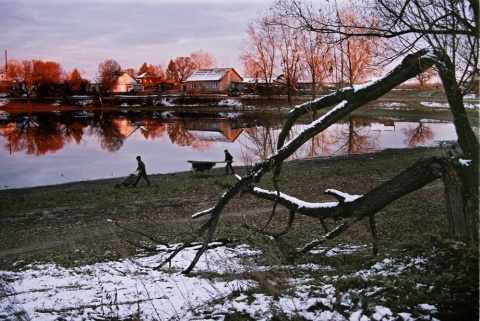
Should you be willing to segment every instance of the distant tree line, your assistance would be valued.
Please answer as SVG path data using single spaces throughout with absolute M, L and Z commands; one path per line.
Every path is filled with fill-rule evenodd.
M 313 99 L 320 92 L 332 87 L 339 88 L 355 84 L 363 83 L 383 73 L 385 67 L 397 57 L 401 40 L 395 38 L 396 44 L 386 37 L 380 37 L 366 30 L 376 30 L 382 25 L 381 16 L 372 15 L 369 9 L 365 15 L 365 6 L 347 4 L 342 6 L 326 3 L 321 10 L 316 11 L 306 2 L 291 6 L 287 1 L 276 1 L 275 6 L 261 14 L 248 24 L 246 37 L 241 45 L 241 54 L 239 58 L 244 67 L 243 77 L 252 79 L 248 88 L 252 93 L 265 95 L 269 98 L 279 93 L 287 96 L 289 101 L 299 92 L 310 93 Z M 147 72 L 151 77 L 155 77 L 159 84 L 180 84 L 190 77 L 195 70 L 216 67 L 217 62 L 211 54 L 202 50 L 196 50 L 188 56 L 171 59 L 167 66 L 143 63 L 139 68 L 122 68 L 118 62 L 112 59 L 107 59 L 99 64 L 96 76 L 93 80 L 83 79 L 80 71 L 76 68 L 70 72 L 64 71 L 59 63 L 39 60 L 25 61 L 9 60 L 3 71 L 14 80 L 15 90 L 29 96 L 34 93 L 39 98 L 50 96 L 68 96 L 78 94 L 85 94 L 89 84 L 94 83 L 101 92 L 106 93 L 110 91 L 116 80 L 124 71 L 134 78 Z M 415 77 L 422 88 L 438 74 L 431 69 Z M 299 15 L 295 8 L 305 10 Z M 320 31 L 318 26 L 328 26 L 328 29 L 324 27 Z
M 69 96 L 87 93 L 87 88 L 91 81 L 83 78 L 81 73 L 76 67 L 70 72 L 64 71 L 60 63 L 51 61 L 33 60 L 28 60 L 18 61 L 11 58 L 4 67 L 0 68 L 0 72 L 5 72 L 9 78 L 13 80 L 13 93 L 26 95 L 29 100 L 33 94 L 40 100 L 46 97 L 53 96 Z M 117 78 L 125 72 L 134 78 L 147 72 L 151 77 L 155 77 L 162 83 L 179 84 L 186 80 L 196 69 L 213 68 L 216 66 L 216 60 L 211 54 L 202 50 L 198 50 L 191 53 L 189 57 L 178 57 L 170 61 L 166 69 L 161 65 L 148 64 L 145 62 L 137 69 L 131 68 L 123 69 L 119 63 L 113 59 L 107 59 L 99 64 L 97 73 L 93 83 L 96 83 L 103 92 L 107 92 L 111 90 Z

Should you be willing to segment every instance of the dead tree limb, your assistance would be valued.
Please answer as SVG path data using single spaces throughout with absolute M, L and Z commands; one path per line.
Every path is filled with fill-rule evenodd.
M 239 179 L 239 181 L 228 190 L 212 208 L 193 215 L 193 219 L 205 215 L 210 215 L 210 219 L 199 230 L 198 236 L 204 235 L 203 245 L 198 251 L 194 259 L 184 273 L 188 273 L 194 268 L 200 257 L 206 250 L 211 241 L 222 211 L 229 201 L 250 185 L 260 180 L 264 174 L 274 169 L 275 178 L 280 174 L 281 164 L 305 143 L 316 135 L 363 105 L 382 96 L 400 84 L 430 68 L 435 62 L 436 55 L 430 50 L 421 50 L 413 54 L 407 56 L 402 63 L 382 78 L 370 83 L 359 86 L 353 86 L 340 90 L 335 93 L 300 106 L 292 110 L 279 137 L 277 151 L 262 162 L 255 165 L 251 171 Z M 292 127 L 298 118 L 307 113 L 334 106 L 337 105 L 310 125 L 285 145 L 285 141 Z M 349 218 L 348 222 L 353 222 L 381 209 L 381 203 L 368 196 L 362 197 L 362 204 L 368 204 L 368 211 L 363 210 L 364 216 L 356 216 Z M 408 186 L 403 189 L 397 189 L 396 193 L 390 192 L 385 195 L 387 199 L 395 199 L 414 189 L 419 183 L 412 182 L 413 186 Z M 339 218 L 353 211 L 343 209 L 339 212 L 332 211 L 331 218 Z M 357 201 L 349 203 L 343 203 L 342 209 L 346 206 L 358 206 Z M 326 235 L 335 235 L 339 231 L 338 227 Z M 344 222 L 340 230 L 348 228 Z M 277 196 L 279 192 L 277 187 Z
M 248 224 L 244 223 L 244 227 L 250 230 L 252 230 L 261 234 L 267 235 L 272 237 L 274 238 L 278 238 L 288 233 L 292 226 L 295 218 L 295 211 L 291 210 L 289 214 L 289 218 L 284 229 L 280 231 L 274 233 L 265 231 L 265 227 L 261 229 L 257 229 L 253 227 Z
M 132 233 L 138 234 L 143 236 L 147 238 L 155 243 L 163 245 L 167 247 L 170 247 L 170 244 L 164 241 L 160 240 L 157 239 L 141 231 L 130 229 L 124 226 L 119 224 L 118 222 L 112 220 L 108 220 L 112 223 L 120 228 Z
M 435 180 L 442 178 L 442 173 L 445 161 L 443 158 L 434 157 L 419 161 L 393 178 L 373 189 L 363 196 L 338 192 L 332 193 L 332 190 L 328 190 L 324 193 L 334 196 L 342 195 L 342 200 L 335 202 L 311 203 L 303 201 L 291 196 L 281 193 L 278 196 L 276 191 L 270 191 L 252 186 L 247 186 L 245 190 L 249 193 L 260 198 L 277 202 L 289 210 L 294 211 L 299 214 L 320 219 L 332 219 L 337 220 L 354 216 L 361 219 L 374 214 L 392 202 L 403 196 L 416 190 Z
M 335 220 L 348 219 L 330 232 L 328 232 L 321 238 L 305 246 L 301 251 L 305 252 L 327 240 L 333 239 L 342 233 L 355 223 L 367 217 L 370 217 L 370 225 L 373 241 L 373 253 L 377 252 L 375 219 L 374 215 L 383 208 L 392 202 L 405 195 L 419 189 L 432 181 L 442 178 L 446 160 L 443 158 L 433 157 L 428 159 L 419 161 L 393 178 L 373 189 L 363 196 L 356 195 L 350 196 L 349 194 L 327 189 L 326 194 L 333 195 L 340 201 L 336 202 L 310 203 L 282 193 L 278 196 L 276 191 L 269 191 L 251 186 L 246 187 L 246 192 L 260 198 L 277 202 L 289 210 L 297 213 L 301 215 L 322 219 L 326 219 L 330 218 Z

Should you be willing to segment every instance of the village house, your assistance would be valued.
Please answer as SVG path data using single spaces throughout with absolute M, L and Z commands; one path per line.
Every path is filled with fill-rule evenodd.
M 152 91 L 165 90 L 169 90 L 173 88 L 173 82 L 169 80 L 163 79 L 162 77 L 152 74 L 149 73 L 149 72 L 145 72 L 140 75 L 136 77 L 135 78 L 138 84 L 144 85 L 144 91 Z
M 195 92 L 218 93 L 232 93 L 241 91 L 243 87 L 243 78 L 232 68 L 214 68 L 212 69 L 202 69 L 198 70 L 183 83 L 183 90 L 187 92 Z
M 140 75 L 136 77 L 135 78 L 138 84 L 141 84 L 145 86 L 145 89 L 152 88 L 158 86 L 162 84 L 162 78 L 158 76 L 150 74 L 149 72 L 145 72 Z
M 126 72 L 117 78 L 112 88 L 112 92 L 115 93 L 129 93 L 133 91 L 139 91 L 143 90 L 145 86 L 143 84 L 139 84 L 134 78 L 127 73 Z

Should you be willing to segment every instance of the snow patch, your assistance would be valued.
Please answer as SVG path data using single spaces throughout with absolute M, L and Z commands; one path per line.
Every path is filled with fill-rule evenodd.
M 472 161 L 472 160 L 463 159 L 459 159 L 460 164 L 463 166 L 467 167 L 471 165 Z
M 220 101 L 219 101 L 218 105 L 220 106 L 237 107 L 242 107 L 242 102 L 236 99 L 224 99 Z
M 385 290 L 381 287 L 338 290 L 332 282 L 345 278 L 356 278 L 360 275 L 371 278 L 384 276 L 399 277 L 404 270 L 416 270 L 427 262 L 423 257 L 399 259 L 386 259 L 368 268 L 349 275 L 325 276 L 319 283 L 317 270 L 332 270 L 318 264 L 282 267 L 300 272 L 295 274 L 304 276 L 284 280 L 293 290 L 276 297 L 248 291 L 259 284 L 247 277 L 252 272 L 275 268 L 256 265 L 253 259 L 263 254 L 247 245 L 239 245 L 233 248 L 221 246 L 210 249 L 200 258 L 192 276 L 186 276 L 179 272 L 193 259 L 200 244 L 181 252 L 172 262 L 170 267 L 159 270 L 155 267 L 169 255 L 172 248 L 158 247 L 159 254 L 66 269 L 53 264 L 33 264 L 20 271 L 0 271 L 0 288 L 3 292 L 0 298 L 0 318 L 15 319 L 16 315 L 24 313 L 25 319 L 44 321 L 63 319 L 74 321 L 97 319 L 124 319 L 140 311 L 142 320 L 222 320 L 226 313 L 240 311 L 259 321 L 271 320 L 279 310 L 287 317 L 299 316 L 306 320 L 400 320 L 411 320 L 411 315 L 405 312 L 395 313 L 388 306 L 376 305 L 371 315 L 363 315 L 365 310 L 361 303 L 357 303 L 351 298 L 363 295 L 375 300 L 374 296 Z M 419 314 L 418 318 L 434 320 L 431 315 L 437 311 L 434 305 L 425 303 L 418 306 L 425 315 Z M 331 249 L 335 254 L 356 249 L 352 244 Z M 205 278 L 201 271 L 214 273 L 218 276 Z M 229 275 L 225 280 L 220 275 Z M 343 312 L 337 312 L 340 305 Z

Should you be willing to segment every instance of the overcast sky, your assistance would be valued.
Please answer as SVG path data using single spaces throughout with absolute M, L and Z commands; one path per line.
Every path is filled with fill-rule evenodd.
M 192 51 L 203 50 L 213 55 L 217 61 L 218 67 L 234 67 L 241 75 L 244 69 L 239 61 L 241 41 L 246 38 L 247 23 L 251 20 L 257 18 L 260 12 L 269 8 L 272 0 L 81 0 L 0 0 L 0 48 L 4 65 L 4 53 L 7 49 L 8 58 L 20 61 L 36 59 L 59 62 L 65 71 L 70 72 L 75 68 L 82 72 L 84 78 L 91 79 L 96 75 L 99 63 L 107 59 L 114 59 L 125 69 L 130 68 L 139 69 L 143 63 L 167 66 L 170 59 L 180 56 L 189 56 Z

